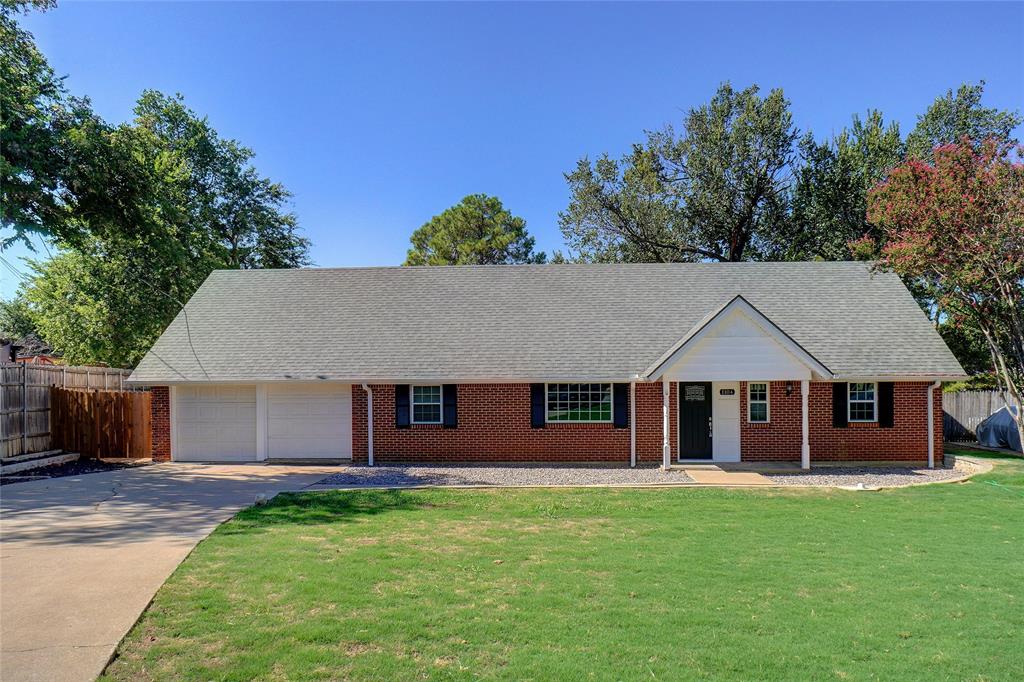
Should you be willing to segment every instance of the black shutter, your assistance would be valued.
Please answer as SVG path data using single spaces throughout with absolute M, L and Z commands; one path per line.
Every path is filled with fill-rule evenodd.
M 544 428 L 545 424 L 545 385 L 542 383 L 534 383 L 530 385 L 531 407 L 531 428 Z
M 877 386 L 878 388 L 878 416 L 879 426 L 883 428 L 892 428 L 894 425 L 894 382 L 879 382 Z
M 628 394 L 629 389 L 629 385 L 624 383 L 617 383 L 612 385 L 613 393 L 613 424 L 615 428 L 625 428 L 629 426 Z
M 833 382 L 832 403 L 833 428 L 846 428 L 848 424 L 847 417 L 848 384 L 843 382 Z
M 395 385 L 395 424 L 396 428 L 409 428 L 410 424 L 410 385 Z
M 456 428 L 458 424 L 457 413 L 457 385 L 453 384 L 447 384 L 442 386 L 443 404 L 443 428 Z

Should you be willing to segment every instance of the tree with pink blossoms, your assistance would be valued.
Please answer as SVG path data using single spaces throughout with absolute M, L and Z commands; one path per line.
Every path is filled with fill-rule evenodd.
M 941 314 L 954 324 L 972 325 L 983 334 L 1004 403 L 1021 405 L 1024 394 L 1024 165 L 1019 162 L 1022 150 L 991 140 L 978 145 L 965 138 L 961 142 L 935 148 L 933 163 L 912 159 L 892 170 L 887 179 L 869 192 L 867 220 L 881 229 L 882 244 L 857 243 L 854 251 L 873 251 L 879 255 L 879 264 L 926 288 Z M 1014 420 L 1024 443 L 1024 416 L 1019 408 Z

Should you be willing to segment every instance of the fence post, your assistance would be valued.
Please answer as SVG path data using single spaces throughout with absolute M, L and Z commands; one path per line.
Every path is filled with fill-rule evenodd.
M 27 440 L 28 436 L 27 385 L 27 362 L 21 362 L 22 374 L 22 447 L 21 454 L 24 455 L 28 453 Z

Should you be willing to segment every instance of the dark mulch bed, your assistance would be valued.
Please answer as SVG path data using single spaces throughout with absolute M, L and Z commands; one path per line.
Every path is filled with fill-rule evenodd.
M 122 460 L 112 461 L 106 460 L 77 460 L 77 461 L 30 470 L 0 477 L 0 485 L 5 485 L 45 479 L 106 472 L 152 464 L 150 460 L 138 460 L 134 461 Z

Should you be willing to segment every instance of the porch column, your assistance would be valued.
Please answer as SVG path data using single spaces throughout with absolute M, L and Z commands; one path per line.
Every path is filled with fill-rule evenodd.
M 636 467 L 636 381 L 630 381 L 630 395 L 629 399 L 630 405 L 630 414 L 629 418 L 630 426 L 630 467 Z
M 662 468 L 667 471 L 671 466 L 670 440 L 670 382 L 666 380 L 662 380 L 663 392 L 663 464 Z
M 802 421 L 801 467 L 806 470 L 810 468 L 809 426 L 809 412 L 808 408 L 809 400 L 809 380 L 801 380 Z

